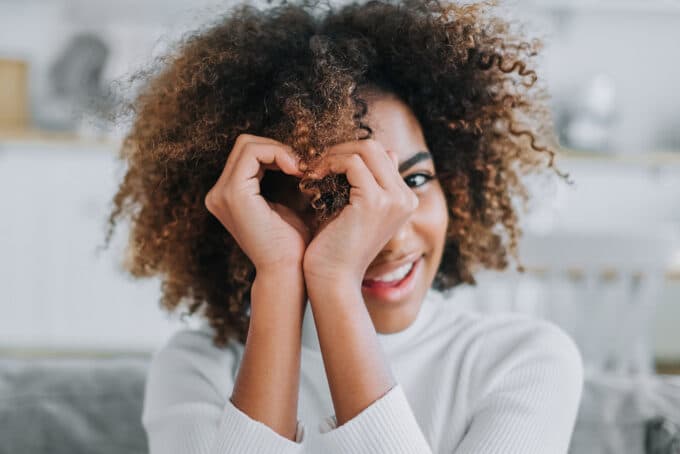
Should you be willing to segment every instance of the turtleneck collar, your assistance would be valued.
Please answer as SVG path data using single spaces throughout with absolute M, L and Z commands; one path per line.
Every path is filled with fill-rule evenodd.
M 398 332 L 385 334 L 377 333 L 377 336 L 385 352 L 393 352 L 408 345 L 421 333 L 425 331 L 435 316 L 440 302 L 442 298 L 442 294 L 436 290 L 429 288 L 419 310 L 415 320 L 407 327 L 403 330 Z M 320 347 L 316 327 L 314 321 L 310 302 L 307 301 L 302 328 L 302 345 L 313 350 L 320 352 Z

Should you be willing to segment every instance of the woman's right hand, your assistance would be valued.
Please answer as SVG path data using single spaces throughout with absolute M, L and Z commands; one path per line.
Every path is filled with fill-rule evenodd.
M 311 237 L 308 229 L 300 217 L 290 208 L 282 204 L 266 200 L 261 193 L 261 181 L 266 170 L 280 171 L 286 174 L 301 178 L 302 174 L 298 167 L 299 158 L 294 154 L 291 147 L 273 139 L 249 134 L 241 134 L 237 138 L 218 181 L 209 191 L 205 198 L 205 206 L 224 226 L 231 234 L 245 254 L 249 257 L 258 272 L 270 271 L 275 272 L 283 266 L 294 266 L 301 267 L 306 247 Z

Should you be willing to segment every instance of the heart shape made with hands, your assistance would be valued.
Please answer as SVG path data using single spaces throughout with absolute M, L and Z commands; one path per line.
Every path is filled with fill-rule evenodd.
M 344 174 L 329 174 L 319 180 L 309 179 L 304 180 L 306 191 L 300 188 L 301 179 L 276 170 L 267 170 L 260 184 L 262 197 L 271 202 L 280 203 L 293 210 L 303 221 L 314 234 L 339 214 L 343 207 L 349 203 L 349 195 L 350 185 Z M 314 195 L 317 191 L 320 197 L 314 201 Z

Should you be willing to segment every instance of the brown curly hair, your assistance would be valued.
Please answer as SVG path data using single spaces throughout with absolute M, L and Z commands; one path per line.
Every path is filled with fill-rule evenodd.
M 119 155 L 127 164 L 127 172 L 115 195 L 106 238 L 107 247 L 117 222 L 124 216 L 131 220 L 126 269 L 135 277 L 162 275 L 162 306 L 171 311 L 183 306 L 190 315 L 199 310 L 216 330 L 215 343 L 222 346 L 232 336 L 245 343 L 249 321 L 249 297 L 255 269 L 229 233 L 204 205 L 205 195 L 216 182 L 239 133 L 247 133 L 270 137 L 292 146 L 310 170 L 329 145 L 372 136 L 370 128 L 361 121 L 367 112 L 367 102 L 359 94 L 361 87 L 376 87 L 395 94 L 409 105 L 420 122 L 447 200 L 450 221 L 444 253 L 433 287 L 444 291 L 462 283 L 475 284 L 473 275 L 476 268 L 505 269 L 509 255 L 517 258 L 517 242 L 521 233 L 513 199 L 528 201 L 521 175 L 550 166 L 559 174 L 553 163 L 556 146 L 545 88 L 539 84 L 532 64 L 541 44 L 513 31 L 510 23 L 490 14 L 492 3 L 461 5 L 434 0 L 375 0 L 334 8 L 328 4 L 305 0 L 293 4 L 284 2 L 261 10 L 247 4 L 236 5 L 215 23 L 181 38 L 173 51 L 151 63 L 153 70 L 137 73 L 144 83 L 128 107 L 134 118 Z M 347 201 L 346 180 L 335 174 L 320 181 L 303 178 L 299 189 L 315 194 L 312 203 L 320 220 L 335 214 Z

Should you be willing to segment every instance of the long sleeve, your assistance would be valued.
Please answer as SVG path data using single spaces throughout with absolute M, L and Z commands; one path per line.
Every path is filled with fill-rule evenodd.
M 303 452 L 304 425 L 298 420 L 296 442 L 283 437 L 261 422 L 254 420 L 234 406 L 229 398 L 233 385 L 233 374 L 239 352 L 233 345 L 226 347 L 229 354 L 212 346 L 208 333 L 194 331 L 183 331 L 174 336 L 165 348 L 157 353 L 152 360 L 147 379 L 142 420 L 147 436 L 151 454 L 295 454 Z
M 454 454 L 500 453 L 507 454 L 562 454 L 567 453 L 583 388 L 583 366 L 581 356 L 573 340 L 554 324 L 543 321 L 531 321 L 494 326 L 486 333 L 471 382 L 477 384 L 473 388 L 473 408 L 469 427 Z
M 439 427 L 425 426 L 434 434 L 462 433 L 457 444 L 451 445 L 443 438 L 439 437 L 431 443 L 424 435 L 401 385 L 397 385 L 355 417 L 338 427 L 334 416 L 327 417 L 318 429 L 325 454 L 495 454 L 565 454 L 568 450 L 583 387 L 583 366 L 580 354 L 572 339 L 553 323 L 535 319 L 503 315 L 483 325 L 485 329 L 476 339 L 477 343 L 468 356 L 461 356 L 452 364 L 459 369 L 450 374 L 455 378 L 450 387 L 432 390 L 430 381 L 421 383 L 424 398 L 433 398 L 430 410 L 422 415 Z M 443 367 L 434 359 L 418 365 L 429 368 L 434 374 Z M 460 409 L 465 409 L 465 417 L 434 421 L 432 415 L 460 415 Z M 440 352 L 456 350 L 453 343 Z M 442 357 L 441 362 L 448 366 L 452 365 Z M 462 334 L 474 331 L 462 329 Z
M 356 416 L 339 427 L 335 416 L 327 417 L 320 426 L 321 441 L 328 454 L 414 454 L 431 454 L 432 452 L 417 422 L 401 385 L 397 384 L 384 395 L 378 399 Z

